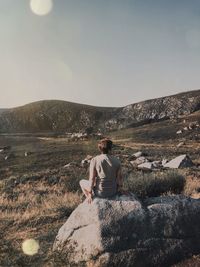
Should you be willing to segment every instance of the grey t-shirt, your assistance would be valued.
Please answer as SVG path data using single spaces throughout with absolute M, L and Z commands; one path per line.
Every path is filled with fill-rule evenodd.
M 99 196 L 100 197 L 109 197 L 115 195 L 117 191 L 117 184 L 116 180 L 117 176 L 117 172 L 120 168 L 121 164 L 119 159 L 109 154 L 101 154 L 91 159 L 90 165 L 90 181 L 91 179 L 95 168 L 97 172 L 96 183 L 94 190 L 95 195 Z

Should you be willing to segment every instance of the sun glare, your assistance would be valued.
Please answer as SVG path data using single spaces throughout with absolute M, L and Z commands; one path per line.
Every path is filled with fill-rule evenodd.
M 30 7 L 33 13 L 35 13 L 37 15 L 41 16 L 46 15 L 52 10 L 53 6 L 53 1 L 51 0 L 30 0 Z
M 29 239 L 25 240 L 22 244 L 22 249 L 24 253 L 24 254 L 32 256 L 33 255 L 37 254 L 37 253 L 39 249 L 39 243 L 34 239 Z

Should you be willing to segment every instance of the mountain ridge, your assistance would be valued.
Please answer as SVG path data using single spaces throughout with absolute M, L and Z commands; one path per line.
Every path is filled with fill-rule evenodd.
M 17 107 L 8 109 L 0 109 L 0 132 L 27 132 L 50 131 L 60 132 L 83 131 L 88 127 L 92 127 L 96 130 L 115 130 L 134 126 L 138 124 L 138 123 L 143 124 L 153 121 L 171 119 L 183 115 L 190 114 L 200 109 L 200 90 L 194 90 L 163 97 L 146 100 L 120 107 L 104 107 L 78 103 L 61 100 L 41 100 Z

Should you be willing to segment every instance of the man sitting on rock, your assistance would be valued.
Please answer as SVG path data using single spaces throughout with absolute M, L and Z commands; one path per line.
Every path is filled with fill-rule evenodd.
M 98 148 L 102 154 L 96 156 L 92 159 L 90 163 L 89 176 L 89 180 L 84 180 L 84 179 L 80 181 L 80 185 L 83 192 L 87 199 L 88 203 L 92 203 L 92 197 L 95 196 L 103 198 L 112 197 L 119 192 L 123 193 L 122 192 L 122 188 L 123 184 L 121 172 L 121 163 L 119 159 L 111 155 L 112 145 L 113 145 L 112 141 L 106 138 L 102 140 L 98 143 Z

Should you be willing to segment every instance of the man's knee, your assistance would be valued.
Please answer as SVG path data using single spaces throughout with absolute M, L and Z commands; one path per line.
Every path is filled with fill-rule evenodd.
M 79 184 L 81 188 L 84 187 L 84 181 L 86 180 L 83 179 L 79 181 Z

